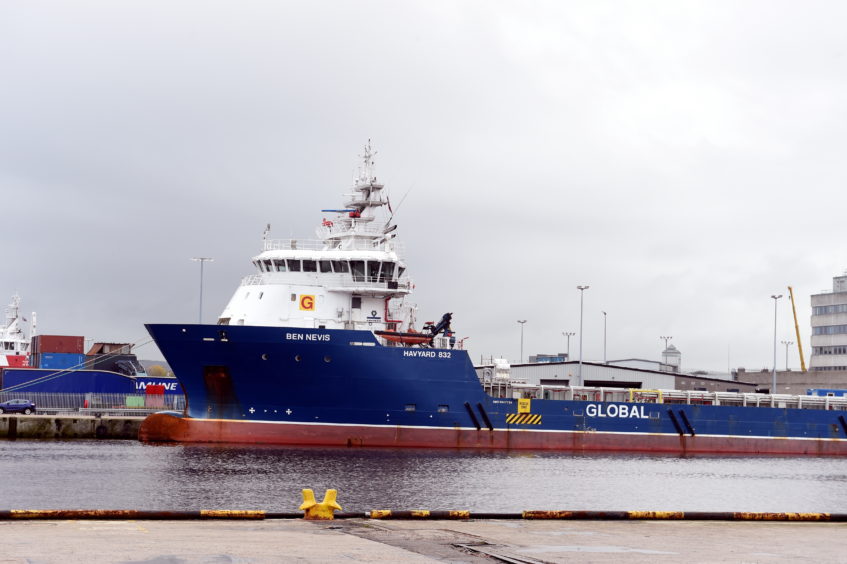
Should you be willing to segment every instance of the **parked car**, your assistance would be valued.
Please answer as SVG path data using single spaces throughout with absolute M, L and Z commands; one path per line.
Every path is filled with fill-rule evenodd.
M 13 399 L 4 402 L 0 402 L 0 414 L 7 413 L 22 413 L 27 415 L 30 414 L 35 413 L 36 409 L 35 403 L 24 399 Z

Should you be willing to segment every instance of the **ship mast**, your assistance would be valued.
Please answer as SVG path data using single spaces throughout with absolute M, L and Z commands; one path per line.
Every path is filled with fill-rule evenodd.
M 364 149 L 357 175 L 354 179 L 353 192 L 345 195 L 345 209 L 321 210 L 325 212 L 336 213 L 337 217 L 331 221 L 325 220 L 318 229 L 318 234 L 326 243 L 328 249 L 354 250 L 375 250 L 392 251 L 390 242 L 395 236 L 392 232 L 396 227 L 389 226 L 390 218 L 384 217 L 382 222 L 377 221 L 379 217 L 378 210 L 389 203 L 383 192 L 384 186 L 378 182 L 375 173 L 374 151 L 369 140 Z

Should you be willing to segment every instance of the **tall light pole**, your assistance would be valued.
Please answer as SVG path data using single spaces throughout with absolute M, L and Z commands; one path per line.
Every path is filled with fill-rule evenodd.
M 781 344 L 785 345 L 786 349 L 786 363 L 785 361 L 786 368 L 786 372 L 789 371 L 788 364 L 788 362 L 789 346 L 794 344 L 794 342 L 792 341 L 781 341 Z
M 607 359 L 606 348 L 607 338 L 606 340 L 607 334 L 607 313 L 606 311 L 602 311 L 604 322 L 604 339 L 603 343 L 604 359 L 604 364 L 607 364 Z
M 567 341 L 567 360 L 570 361 L 571 359 L 570 354 L 570 350 L 569 345 L 570 337 L 575 335 L 577 333 L 573 332 L 562 332 L 562 335 L 566 337 Z
M 214 259 L 210 257 L 194 257 L 190 260 L 200 263 L 200 283 L 199 306 L 199 323 L 202 324 L 203 300 L 203 296 L 204 262 L 212 262 Z
M 524 324 L 528 321 L 526 320 L 517 320 L 518 323 L 521 324 L 521 338 L 520 359 L 520 363 L 523 363 L 523 356 L 524 334 Z
M 778 299 L 782 298 L 782 293 L 778 295 L 771 295 L 771 297 L 774 301 L 774 350 L 773 361 L 772 384 L 771 394 L 776 394 L 776 365 L 777 343 L 777 309 Z
M 580 337 L 579 342 L 579 366 L 577 382 L 579 386 L 583 386 L 582 370 L 583 352 L 583 306 L 584 290 L 589 289 L 589 285 L 578 285 L 577 288 L 580 292 L 580 329 L 579 333 Z

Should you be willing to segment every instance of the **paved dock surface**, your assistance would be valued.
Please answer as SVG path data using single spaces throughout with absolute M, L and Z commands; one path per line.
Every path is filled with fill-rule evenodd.
M 223 521 L 0 521 L 0 563 L 93 563 L 200 564 L 295 562 L 439 562 L 466 563 L 507 562 L 530 563 L 595 562 L 659 562 L 847 562 L 847 523 L 828 523 L 679 521 L 525 521 L 481 520 L 459 521 L 385 521 L 349 519 L 326 522 L 309 522 L 301 520 Z

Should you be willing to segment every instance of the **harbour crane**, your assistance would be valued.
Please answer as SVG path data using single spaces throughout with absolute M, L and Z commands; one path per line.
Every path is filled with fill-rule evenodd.
M 797 344 L 799 353 L 799 357 L 801 366 L 801 372 L 807 372 L 806 368 L 801 340 L 799 325 L 798 323 L 793 289 L 791 286 L 788 286 L 789 295 L 791 303 L 794 319 L 795 329 L 797 340 Z

